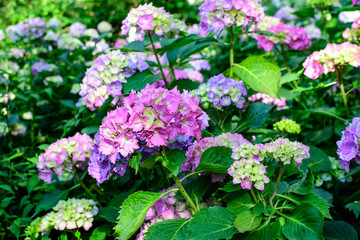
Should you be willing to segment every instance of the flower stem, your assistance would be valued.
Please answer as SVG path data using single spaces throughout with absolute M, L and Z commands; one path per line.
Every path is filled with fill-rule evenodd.
M 335 72 L 337 76 L 340 87 L 341 92 L 344 103 L 344 105 L 346 109 L 347 117 L 350 118 L 350 114 L 348 106 L 347 97 L 345 92 L 344 85 L 342 79 L 342 77 L 347 67 L 348 66 L 341 68 L 342 67 L 335 68 Z
M 274 191 L 270 199 L 269 200 L 270 205 L 273 207 L 273 201 L 277 192 L 279 184 L 283 174 L 283 170 L 284 166 L 282 162 L 280 162 L 280 168 L 278 177 L 276 183 Z
M 86 186 L 79 176 L 78 176 L 75 166 L 73 168 L 73 172 L 75 177 L 80 184 L 86 192 L 93 200 L 97 201 L 96 199 L 91 192 Z
M 163 69 L 158 56 L 156 50 L 150 31 L 147 31 L 152 47 L 154 54 L 156 58 L 157 62 L 159 66 L 160 71 L 161 71 L 164 82 L 167 89 L 169 89 L 169 86 L 166 79 Z
M 252 196 L 256 203 L 258 203 L 259 202 L 253 190 L 253 188 L 250 189 L 251 191 Z
M 234 56 L 234 35 L 233 28 L 234 27 L 230 26 L 231 39 L 230 46 L 230 63 L 229 76 L 230 78 L 233 76 L 233 72 Z
M 179 181 L 182 182 L 187 178 L 194 175 L 197 175 L 202 172 L 200 171 L 196 172 L 193 172 L 183 177 L 183 178 Z
M 199 210 L 195 204 L 186 191 L 181 182 L 179 178 L 178 177 L 173 175 L 173 178 L 175 182 L 178 187 L 180 192 L 185 199 L 189 204 L 192 209 L 193 207 L 193 209 L 195 213 Z

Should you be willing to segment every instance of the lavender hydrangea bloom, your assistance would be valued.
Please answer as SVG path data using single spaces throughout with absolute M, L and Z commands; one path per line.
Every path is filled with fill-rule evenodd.
M 213 77 L 208 80 L 208 82 L 200 85 L 199 88 L 194 91 L 195 95 L 200 96 L 200 101 L 205 108 L 208 108 L 211 102 L 215 108 L 221 110 L 225 106 L 229 106 L 232 102 L 235 103 L 236 107 L 242 109 L 244 106 L 245 99 L 242 97 L 248 94 L 242 82 L 231 78 L 225 78 L 223 74 L 218 75 Z
M 339 157 L 339 161 L 343 164 L 345 165 L 346 172 L 347 170 L 348 172 L 350 165 L 350 161 L 354 161 L 359 164 L 360 164 L 359 140 L 360 138 L 360 117 L 355 117 L 342 133 L 342 135 L 341 140 L 337 141 L 337 147 L 338 145 L 337 153 Z
M 47 63 L 42 59 L 40 59 L 40 61 L 33 64 L 31 68 L 32 74 L 35 76 L 40 76 L 38 75 L 42 72 L 52 72 L 57 69 L 57 66 L 53 64 L 49 64 Z
M 295 12 L 295 9 L 289 6 L 285 6 L 283 7 L 282 7 L 276 12 L 275 17 L 281 20 L 282 21 L 295 21 L 297 18 L 297 16 L 292 13 Z
M 61 28 L 61 21 L 59 19 L 55 18 L 51 18 L 48 22 L 48 26 L 53 29 L 56 30 L 60 28 Z
M 201 20 L 200 27 L 201 25 L 201 32 L 200 36 L 205 36 L 209 32 L 211 27 L 216 32 L 222 30 L 226 26 L 230 27 L 231 25 L 242 26 L 243 32 L 250 23 L 254 23 L 256 24 L 261 21 L 264 16 L 264 12 L 263 8 L 259 5 L 258 0 L 205 0 L 203 4 L 199 8 L 199 13 Z
M 69 28 L 69 34 L 75 37 L 80 37 L 84 35 L 86 30 L 86 26 L 83 24 L 79 22 L 76 22 L 72 24 L 71 25 Z
M 147 69 L 149 66 L 138 54 L 124 54 L 119 49 L 105 54 L 101 55 L 94 60 L 93 66 L 86 71 L 81 88 L 80 94 L 84 99 L 88 108 L 93 111 L 101 106 L 110 95 L 115 97 L 113 104 L 121 101 L 122 93 L 122 83 L 127 83 L 126 78 L 132 76 L 137 71 L 141 72 Z
M 75 37 L 74 37 L 69 34 L 61 34 L 59 38 L 57 39 L 56 44 L 59 49 L 67 50 L 69 51 L 73 51 L 78 48 L 83 47 L 84 45 L 80 40 Z
M 17 41 L 22 40 L 25 42 L 39 38 L 44 34 L 46 26 L 46 22 L 41 18 L 40 17 L 36 17 L 36 18 L 25 19 L 25 20 L 15 25 L 9 26 L 6 30 L 7 35 L 9 35 L 11 40 L 13 41 Z
M 97 30 L 101 33 L 106 33 L 111 31 L 112 29 L 112 28 L 111 24 L 105 21 L 101 21 L 97 26 Z
M 165 11 L 164 8 L 157 8 L 151 4 L 147 4 L 141 5 L 136 8 L 131 9 L 126 19 L 122 22 L 121 33 L 123 35 L 128 35 L 127 39 L 129 42 L 137 40 L 142 41 L 144 38 L 146 31 L 151 31 L 159 36 L 178 36 L 180 32 L 186 32 L 186 27 L 185 23 L 179 20 L 174 18 L 171 14 Z

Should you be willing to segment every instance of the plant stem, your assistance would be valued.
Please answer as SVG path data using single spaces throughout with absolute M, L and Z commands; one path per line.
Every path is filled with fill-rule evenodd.
M 347 66 L 342 68 L 341 67 L 335 68 L 335 72 L 337 76 L 340 87 L 341 92 L 344 103 L 344 105 L 346 109 L 347 117 L 350 118 L 350 114 L 348 106 L 347 97 L 345 92 L 344 85 L 342 79 L 343 74 L 345 71 L 347 67 Z
M 184 188 L 179 178 L 178 177 L 173 175 L 173 178 L 175 182 L 178 187 L 180 192 L 185 199 L 189 204 L 191 208 L 195 211 L 195 213 L 199 210 Z
M 280 44 L 281 51 L 280 52 L 283 58 L 287 71 L 291 73 L 292 72 L 288 64 L 288 63 L 285 53 L 283 44 Z
M 196 172 L 193 172 L 183 177 L 180 181 L 181 182 L 182 182 L 187 178 L 191 176 L 196 175 L 202 172 L 200 171 Z
M 252 196 L 256 203 L 258 203 L 259 202 L 253 190 L 253 188 L 250 189 L 251 191 Z
M 86 186 L 82 180 L 80 178 L 77 173 L 75 166 L 73 166 L 73 172 L 75 177 L 80 184 L 84 189 L 89 196 L 94 200 L 97 201 L 96 199 L 91 192 Z M 98 204 L 100 205 L 99 202 Z
M 171 186 L 170 182 L 168 178 L 162 165 L 161 163 L 160 166 L 161 172 L 163 176 L 164 177 L 166 182 L 168 186 Z
M 273 201 L 277 192 L 280 181 L 283 174 L 283 170 L 284 166 L 282 162 L 280 162 L 280 168 L 278 177 L 276 183 L 274 191 L 270 199 L 269 198 L 269 202 L 271 206 L 272 208 L 273 206 Z
M 152 47 L 154 54 L 156 58 L 157 62 L 159 66 L 160 71 L 161 71 L 164 82 L 167 89 L 169 89 L 169 84 L 168 86 L 167 80 L 164 73 L 163 69 L 158 56 L 156 50 L 150 31 L 147 31 Z
M 231 39 L 230 46 L 230 63 L 229 76 L 230 78 L 233 76 L 233 72 L 234 56 L 234 35 L 233 28 L 234 27 L 230 26 Z

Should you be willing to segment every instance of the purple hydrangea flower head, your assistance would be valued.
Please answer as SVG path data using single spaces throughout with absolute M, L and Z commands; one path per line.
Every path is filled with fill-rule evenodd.
M 86 71 L 81 88 L 80 94 L 84 99 L 88 107 L 93 111 L 101 106 L 110 95 L 115 96 L 114 103 L 120 102 L 122 96 L 122 83 L 127 83 L 126 78 L 132 76 L 137 71 L 143 71 L 149 67 L 147 63 L 137 54 L 124 54 L 119 50 L 115 50 L 105 54 L 101 55 L 94 60 L 93 65 Z
M 146 33 L 146 31 L 150 31 L 160 36 L 170 36 L 168 37 L 178 36 L 182 32 L 186 32 L 186 27 L 185 23 L 179 20 L 174 18 L 171 14 L 165 11 L 164 8 L 158 8 L 154 6 L 151 3 L 149 4 L 140 5 L 136 8 L 131 9 L 126 19 L 122 22 L 121 33 L 123 35 L 128 35 L 127 39 L 129 42 L 137 40 L 142 41 Z
M 285 24 L 280 22 L 278 18 L 266 16 L 264 19 L 257 27 L 259 30 L 273 32 L 281 37 L 276 36 L 272 36 L 260 35 L 255 33 L 253 34 L 254 38 L 258 41 L 258 48 L 262 48 L 266 51 L 271 51 L 274 45 L 278 43 L 284 44 L 284 45 L 289 47 L 295 50 L 304 50 L 311 46 L 311 40 L 308 36 L 304 28 L 298 27 L 296 28 L 290 25 Z
M 230 78 L 226 78 L 223 74 L 219 74 L 210 78 L 207 82 L 200 85 L 199 88 L 194 91 L 194 94 L 198 96 L 202 105 L 206 108 L 210 107 L 211 102 L 215 108 L 221 110 L 225 106 L 229 106 L 233 102 L 237 108 L 244 108 L 245 101 L 244 97 L 247 93 L 243 83 L 240 81 Z
M 40 61 L 33 64 L 31 68 L 32 73 L 34 76 L 38 76 L 41 72 L 52 72 L 56 70 L 57 68 L 57 66 L 53 64 L 49 64 L 47 63 L 42 59 L 40 59 Z
M 295 12 L 295 9 L 289 6 L 283 6 L 276 12 L 275 17 L 281 20 L 282 21 L 295 21 L 297 18 L 297 16 L 292 13 Z
M 345 165 L 346 172 L 347 170 L 348 172 L 350 165 L 350 161 L 354 161 L 359 164 L 360 164 L 359 140 L 360 138 L 360 117 L 355 117 L 342 133 L 341 141 L 340 139 L 337 143 L 338 148 L 337 151 L 339 158 L 340 162 Z
M 201 109 L 198 105 L 199 103 L 195 96 L 186 91 L 181 94 L 177 89 L 169 90 L 162 88 L 155 88 L 147 84 L 146 88 L 137 93 L 132 91 L 129 96 L 124 98 L 123 102 L 123 106 L 109 112 L 107 116 L 103 121 L 100 127 L 100 140 L 99 151 L 103 154 L 109 156 L 112 163 L 115 163 L 118 153 L 125 157 L 130 155 L 140 148 L 138 138 L 145 140 L 148 147 L 153 147 L 166 146 L 169 141 L 173 141 L 179 134 L 200 139 L 202 129 L 208 126 L 208 116 Z
M 201 32 L 200 36 L 205 36 L 209 32 L 211 28 L 216 32 L 222 30 L 226 26 L 230 27 L 231 25 L 242 26 L 243 32 L 247 26 L 251 23 L 255 23 L 256 24 L 260 22 L 264 16 L 264 12 L 263 8 L 259 5 L 258 0 L 205 0 L 203 4 L 199 8 L 199 13 L 201 20 L 200 24 L 201 28 Z
M 26 19 L 18 24 L 7 27 L 6 32 L 8 36 L 9 34 L 11 41 L 17 41 L 22 40 L 25 42 L 29 42 L 27 41 L 37 39 L 41 37 L 42 37 L 45 31 L 46 26 L 46 22 L 41 18 L 39 17 L 35 17 L 37 18 L 32 18 Z
M 86 26 L 83 24 L 79 22 L 74 22 L 76 23 L 71 24 L 69 28 L 69 34 L 75 37 L 80 37 L 84 35 L 86 30 Z
M 222 146 L 229 147 L 233 149 L 239 148 L 241 145 L 251 144 L 240 134 L 223 133 L 225 134 L 220 135 L 216 137 L 210 137 L 204 138 L 199 141 L 194 143 L 193 145 L 189 147 L 186 153 L 186 161 L 182 165 L 181 170 L 186 171 L 193 171 L 196 169 L 200 162 L 201 157 L 204 151 L 205 151 L 211 147 L 218 146 Z
M 57 205 L 53 207 L 53 211 L 44 216 L 41 220 L 40 227 L 42 235 L 48 235 L 52 229 L 63 231 L 67 228 L 67 230 L 84 228 L 87 232 L 91 228 L 94 216 L 98 214 L 98 207 L 97 209 L 96 204 L 93 200 L 83 199 L 77 199 L 73 198 L 65 201 L 64 200 L 60 200 Z
M 360 67 L 360 47 L 354 44 L 347 42 L 339 44 L 329 44 L 322 50 L 313 52 L 310 56 L 308 56 L 303 64 L 304 69 L 305 67 L 304 75 L 312 79 L 318 79 L 322 73 L 326 74 L 330 72 L 335 72 L 336 67 L 346 66 L 350 65 L 354 67 Z
M 39 156 L 39 161 L 36 166 L 40 172 L 39 174 L 39 178 L 50 184 L 52 176 L 52 171 L 54 171 L 60 180 L 69 180 L 73 175 L 73 167 L 81 169 L 84 169 L 87 164 L 91 146 L 92 140 L 87 134 L 83 134 L 77 133 L 73 137 L 65 138 L 59 140 L 52 144 L 46 149 L 44 153 Z

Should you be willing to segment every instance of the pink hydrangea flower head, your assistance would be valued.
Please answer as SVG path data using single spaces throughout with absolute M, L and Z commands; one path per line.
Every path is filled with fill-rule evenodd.
M 154 7 L 151 3 L 149 4 L 140 5 L 136 8 L 131 9 L 128 15 L 122 23 L 121 32 L 122 35 L 128 35 L 127 40 L 131 42 L 136 40 L 141 41 L 143 40 L 147 30 L 155 34 L 161 36 L 166 36 L 171 37 L 178 36 L 182 32 L 186 32 L 186 27 L 185 23 L 179 20 L 174 18 L 171 14 L 165 11 L 163 7 L 161 8 Z
M 272 97 L 263 93 L 257 93 L 253 95 L 249 97 L 248 96 L 248 101 L 253 102 L 261 101 L 262 102 L 266 104 L 272 105 L 276 105 L 278 107 L 275 109 L 279 110 L 284 109 L 288 107 L 286 101 L 286 99 L 282 97 L 280 99 Z
M 356 5 L 360 5 L 360 0 L 352 0 L 352 7 L 354 7 Z
M 230 27 L 234 25 L 238 26 L 242 26 L 243 32 L 246 27 L 252 23 L 256 24 L 260 22 L 264 16 L 264 12 L 263 8 L 259 5 L 258 0 L 205 0 L 203 4 L 200 5 L 199 9 L 199 13 L 201 20 L 200 24 L 201 28 L 201 32 L 200 36 L 205 36 L 212 28 L 215 33 L 221 30 L 226 26 Z
M 86 72 L 81 87 L 80 96 L 84 98 L 87 107 L 93 111 L 102 106 L 105 101 L 110 95 L 114 97 L 113 105 L 122 100 L 122 83 L 127 83 L 126 78 L 132 76 L 137 71 L 141 72 L 148 68 L 149 66 L 139 54 L 124 54 L 119 50 L 115 50 L 105 54 L 101 55 L 94 60 L 93 65 Z
M 59 140 L 52 144 L 46 149 L 44 153 L 39 156 L 39 160 L 36 166 L 40 172 L 39 174 L 39 178 L 49 183 L 51 182 L 52 174 L 52 170 L 59 178 L 59 180 L 66 181 L 73 177 L 73 167 L 84 170 L 83 169 L 87 166 L 90 150 L 92 143 L 92 139 L 86 134 L 82 134 L 78 133 L 73 136 L 68 138 L 64 138 Z

